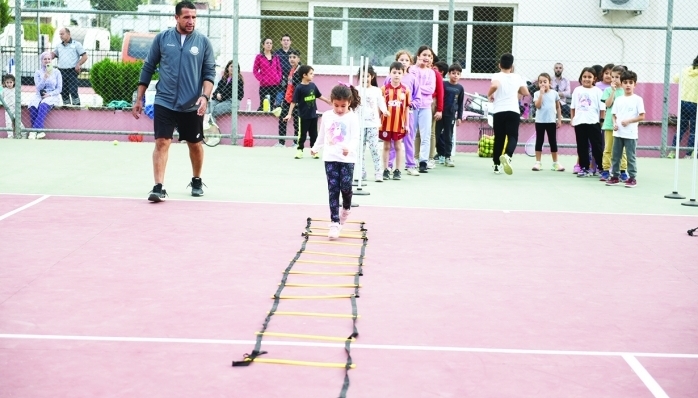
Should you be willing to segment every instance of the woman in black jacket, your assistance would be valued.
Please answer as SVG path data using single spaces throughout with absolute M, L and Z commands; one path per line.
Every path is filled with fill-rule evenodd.
M 225 114 L 230 114 L 232 109 L 232 90 L 233 62 L 231 59 L 227 64 L 215 90 L 212 95 L 210 103 L 207 110 L 211 115 L 211 122 L 215 123 L 215 117 Z M 244 96 L 244 81 L 238 64 L 238 89 L 237 98 L 239 102 Z

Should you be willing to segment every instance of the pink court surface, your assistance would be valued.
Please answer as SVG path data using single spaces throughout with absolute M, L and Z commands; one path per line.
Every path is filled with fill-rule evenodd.
M 351 344 L 350 397 L 698 397 L 698 312 L 696 243 L 684 233 L 698 218 L 689 216 L 411 208 L 365 206 L 354 209 L 352 219 L 366 222 L 367 242 L 358 306 L 358 338 Z M 243 368 L 230 366 L 251 351 L 285 269 L 301 247 L 307 217 L 327 218 L 327 206 L 317 205 L 175 200 L 155 205 L 144 200 L 102 197 L 0 194 L 0 397 L 339 397 L 345 369 L 258 363 Z M 346 363 L 345 343 L 264 336 L 261 358 Z M 346 337 L 352 332 L 352 319 L 302 317 L 273 315 L 267 332 Z M 326 300 L 281 300 L 277 310 L 351 314 L 350 299 Z M 354 279 L 344 276 L 289 275 L 287 283 L 349 283 Z M 357 267 L 322 264 L 296 262 L 293 271 L 356 271 Z M 306 250 L 358 255 L 359 246 L 308 244 Z M 285 287 L 283 295 L 346 294 L 348 289 L 323 289 Z M 573 225 L 570 239 L 540 233 L 545 225 Z M 603 226 L 614 226 L 618 239 L 597 239 Z M 362 241 L 344 238 L 337 242 L 357 244 Z M 303 253 L 301 259 L 322 260 Z

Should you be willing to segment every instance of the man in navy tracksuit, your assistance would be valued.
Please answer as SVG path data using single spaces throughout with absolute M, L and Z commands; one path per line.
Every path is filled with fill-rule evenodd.
M 186 140 L 189 148 L 193 177 L 190 184 L 192 196 L 203 196 L 201 173 L 203 161 L 203 119 L 212 90 L 215 76 L 215 60 L 212 46 L 208 38 L 195 30 L 196 16 L 196 7 L 191 1 L 182 1 L 176 4 L 176 26 L 160 33 L 156 36 L 143 66 L 138 85 L 137 98 L 132 111 L 134 117 L 138 119 L 142 110 L 142 100 L 153 74 L 158 66 L 160 79 L 156 86 L 157 91 L 154 104 L 154 125 L 155 147 L 153 155 L 153 167 L 155 184 L 147 199 L 152 202 L 162 202 L 167 195 L 163 185 L 168 153 L 175 127 L 179 133 L 179 141 Z

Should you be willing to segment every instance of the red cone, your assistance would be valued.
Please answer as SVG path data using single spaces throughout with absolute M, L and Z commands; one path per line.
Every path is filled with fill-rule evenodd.
M 252 129 L 251 124 L 248 124 L 246 130 L 243 141 L 243 146 L 246 147 L 253 147 L 254 143 L 254 141 L 252 133 Z

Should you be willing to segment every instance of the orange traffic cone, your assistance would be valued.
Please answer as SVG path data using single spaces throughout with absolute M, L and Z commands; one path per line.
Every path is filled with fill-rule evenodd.
M 254 143 L 251 124 L 248 124 L 246 130 L 243 141 L 243 146 L 246 147 L 253 147 Z

